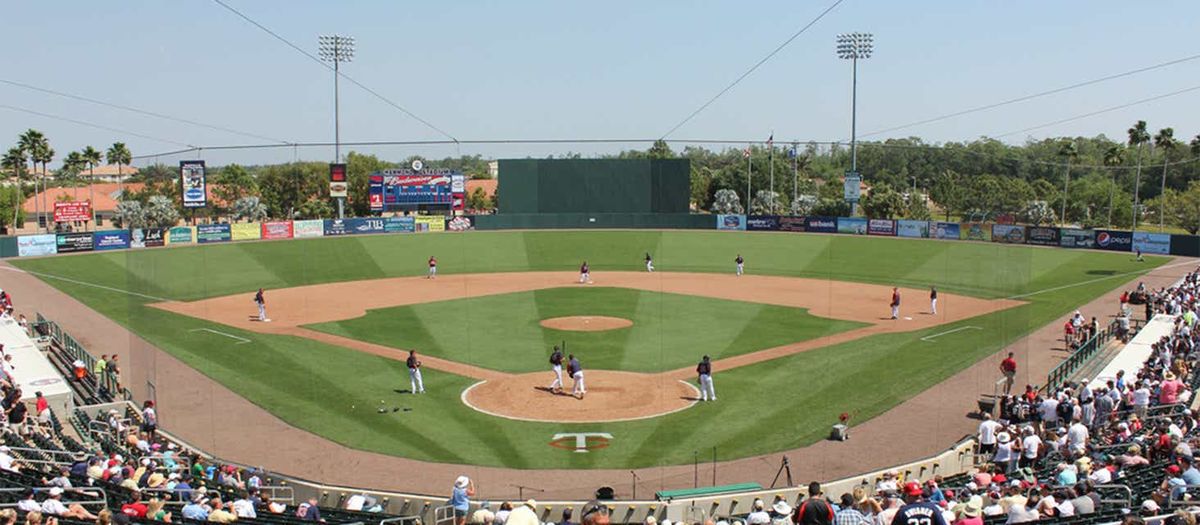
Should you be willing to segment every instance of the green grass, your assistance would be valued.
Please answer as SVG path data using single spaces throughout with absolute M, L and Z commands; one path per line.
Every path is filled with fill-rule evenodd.
M 550 346 L 567 340 L 569 352 L 578 355 L 588 368 L 648 372 L 655 372 L 688 366 L 705 354 L 717 359 L 823 336 L 863 326 L 867 324 L 814 317 L 804 309 L 673 294 L 605 287 L 568 287 L 437 302 L 374 310 L 359 318 L 308 326 L 321 331 L 396 348 L 411 349 L 434 356 L 508 372 L 529 372 L 545 369 Z M 538 321 L 557 317 L 598 315 L 628 319 L 635 323 L 631 327 L 600 332 L 565 331 L 543 328 Z
M 1139 265 L 1127 254 L 976 243 L 819 235 L 716 232 L 588 232 L 489 232 L 378 236 L 201 246 L 13 261 L 20 268 L 41 273 L 45 280 L 290 423 L 351 447 L 424 460 L 524 468 L 635 468 L 692 462 L 692 451 L 716 449 L 719 460 L 782 451 L 822 439 L 840 412 L 851 412 L 859 423 L 883 412 L 1063 314 L 1168 259 L 1154 256 Z M 251 333 L 146 307 L 153 299 L 113 290 L 125 290 L 154 297 L 189 300 L 273 287 L 422 274 L 426 257 L 436 253 L 443 273 L 573 270 L 586 257 L 598 278 L 607 270 L 641 270 L 643 252 L 651 252 L 660 271 L 732 272 L 734 255 L 744 255 L 748 272 L 915 286 L 937 284 L 941 290 L 995 299 L 1062 287 L 1026 297 L 1027 305 L 924 331 L 878 335 L 716 374 L 720 401 L 651 420 L 600 424 L 521 423 L 483 415 L 463 406 L 458 395 L 472 380 L 430 370 L 425 373 L 428 396 L 405 396 L 395 391 L 408 386 L 402 363 L 299 338 Z M 608 449 L 579 455 L 547 446 L 554 432 L 603 431 L 615 436 Z M 253 340 L 251 344 L 235 345 L 227 338 L 192 330 L 204 326 Z M 922 342 L 920 337 L 967 325 L 981 327 Z M 408 406 L 414 410 L 378 415 L 374 409 L 382 399 L 389 406 Z M 472 336 L 466 348 L 483 353 L 492 339 Z M 544 361 L 545 343 L 535 337 L 539 362 Z M 680 318 L 673 309 L 663 309 L 661 319 Z M 708 328 L 699 321 L 689 323 L 695 331 Z M 171 388 L 165 378 L 159 378 L 158 389 Z M 127 363 L 132 370 L 150 364 Z

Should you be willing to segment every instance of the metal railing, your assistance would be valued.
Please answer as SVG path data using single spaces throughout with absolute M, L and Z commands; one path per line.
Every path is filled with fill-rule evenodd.
M 379 521 L 378 525 L 414 525 L 421 522 L 421 517 L 417 515 L 412 515 L 410 516 L 404 516 L 384 519 Z
M 80 489 L 72 488 L 63 490 L 64 497 L 62 503 L 66 506 L 73 504 L 77 504 L 82 506 L 97 505 L 103 508 L 108 505 L 108 495 L 105 489 L 89 487 L 85 489 Z M 10 493 L 23 494 L 27 491 L 32 489 L 35 493 L 46 492 L 59 487 L 45 486 L 43 487 L 28 487 L 0 488 L 0 493 Z M 65 496 L 80 495 L 85 495 L 90 497 L 94 494 L 99 494 L 99 499 L 69 499 Z M 0 503 L 0 508 L 12 508 L 17 506 L 18 502 L 4 503 Z
M 50 337 L 54 343 L 71 362 L 77 360 L 82 362 L 86 368 L 89 376 L 94 378 L 98 387 L 110 393 L 114 399 L 133 400 L 133 394 L 126 388 L 118 388 L 117 376 L 106 369 L 104 373 L 98 375 L 94 374 L 96 359 L 75 339 L 67 333 L 55 322 L 45 317 L 38 311 L 35 315 L 35 323 L 31 325 L 36 333 L 44 334 Z
M 1064 360 L 1053 368 L 1048 374 L 1046 383 L 1043 387 L 1044 392 L 1052 392 L 1062 385 L 1070 377 L 1093 359 L 1105 345 L 1116 334 L 1118 327 L 1118 322 L 1113 320 L 1106 329 L 1100 330 L 1093 336 L 1084 342 Z

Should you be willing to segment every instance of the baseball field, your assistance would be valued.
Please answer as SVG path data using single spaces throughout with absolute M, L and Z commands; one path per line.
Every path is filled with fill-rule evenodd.
M 583 231 L 575 232 L 481 232 L 366 236 L 199 246 L 16 260 L 13 264 L 36 275 L 291 424 L 351 447 L 428 461 L 524 468 L 632 468 L 692 462 L 694 451 L 715 449 L 719 459 L 732 459 L 794 448 L 824 438 L 843 411 L 864 422 L 1124 282 L 1167 261 L 1156 256 L 1139 263 L 1129 254 L 978 243 L 781 233 Z M 589 392 L 583 401 L 542 391 L 552 378 L 546 361 L 551 345 L 562 342 L 582 360 Z M 693 367 L 704 354 L 713 356 L 718 402 L 697 403 Z M 580 455 L 554 440 L 556 433 L 606 433 L 605 446 Z M 426 395 L 411 395 L 404 359 L 411 348 L 422 355 Z M 253 291 L 265 287 L 271 324 L 254 321 Z M 900 319 L 891 320 L 888 305 L 893 285 L 904 294 Z M 594 284 L 578 285 L 577 267 L 587 259 Z M 439 258 L 439 278 L 423 279 L 430 255 Z M 928 289 L 936 284 L 940 294 L 937 315 L 929 312 Z M 746 258 L 747 276 L 732 276 L 737 254 Z M 645 273 L 642 258 L 653 253 L 657 272 Z

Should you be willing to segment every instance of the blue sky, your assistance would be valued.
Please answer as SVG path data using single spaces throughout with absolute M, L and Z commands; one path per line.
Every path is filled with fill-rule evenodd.
M 783 1 L 429 2 L 226 0 L 229 4 L 315 54 L 317 34 L 339 32 L 357 38 L 357 55 L 345 72 L 460 139 L 657 138 L 828 6 L 830 1 Z M 850 66 L 833 54 L 835 34 L 866 30 L 876 35 L 876 55 L 859 66 L 859 131 L 863 133 L 1199 53 L 1195 38 L 1200 3 L 1194 1 L 1130 2 L 1100 1 L 847 1 L 671 137 L 678 139 L 764 139 L 774 130 L 776 141 L 848 139 Z M 332 74 L 209 0 L 93 2 L 95 1 L 11 2 L 0 38 L 0 77 L 289 141 L 332 141 Z M 871 137 L 918 135 L 932 141 L 964 140 L 1006 133 L 1200 84 L 1200 59 L 1011 106 Z M 207 146 L 259 142 L 240 136 L 127 113 L 0 84 L 0 104 L 60 115 L 182 143 Z M 1200 133 L 1200 90 L 1003 139 L 1013 142 L 1048 136 L 1105 134 L 1119 138 L 1134 120 L 1145 119 L 1153 130 L 1170 125 L 1186 140 Z M 435 140 L 443 137 L 353 86 L 342 83 L 342 140 Z M 101 148 L 121 139 L 138 155 L 179 149 L 177 145 L 0 109 L 0 144 L 6 147 L 27 127 L 44 130 L 60 155 L 88 144 Z M 356 148 L 390 158 L 476 154 L 497 157 L 612 151 L 642 144 L 586 145 L 421 146 Z M 200 153 L 213 164 L 332 159 L 332 148 L 290 149 Z M 158 157 L 167 164 L 198 155 Z

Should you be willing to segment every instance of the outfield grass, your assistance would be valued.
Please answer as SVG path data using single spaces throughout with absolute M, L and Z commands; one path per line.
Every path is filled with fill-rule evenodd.
M 424 460 L 526 468 L 634 468 L 691 462 L 693 451 L 716 447 L 719 460 L 784 450 L 822 439 L 840 412 L 854 412 L 856 423 L 867 420 L 998 350 L 1006 344 L 1166 260 L 1156 256 L 1137 264 L 1131 255 L 976 243 L 818 235 L 717 232 L 489 232 L 378 236 L 200 246 L 13 261 L 18 267 L 43 274 L 45 280 L 290 423 L 352 447 Z M 944 291 L 993 298 L 1050 290 L 1026 297 L 1027 305 L 924 331 L 879 335 L 716 374 L 721 401 L 651 420 L 598 424 L 518 423 L 477 413 L 461 404 L 459 394 L 472 380 L 430 370 L 425 375 L 428 396 L 405 396 L 394 391 L 408 385 L 403 363 L 299 338 L 251 333 L 147 307 L 152 297 L 189 300 L 273 287 L 422 274 L 428 255 L 437 255 L 442 273 L 548 270 L 572 270 L 586 257 L 598 277 L 606 270 L 640 270 L 646 251 L 651 252 L 660 271 L 732 272 L 734 255 L 744 255 L 748 272 L 916 286 L 935 284 Z M 608 449 L 577 455 L 547 446 L 553 433 L 566 431 L 604 431 L 615 436 Z M 208 327 L 253 340 L 252 344 L 234 345 L 226 338 L 189 330 Z M 414 410 L 378 416 L 373 407 L 381 400 Z M 921 337 L 968 324 L 982 329 L 948 334 L 926 343 Z M 101 288 L 55 279 L 52 275 L 107 287 Z M 471 338 L 471 347 L 491 344 L 490 339 Z
M 401 349 L 412 349 L 434 356 L 508 372 L 544 371 L 550 347 L 566 340 L 569 352 L 579 355 L 590 369 L 656 372 L 688 366 L 705 354 L 717 359 L 824 336 L 867 325 L 812 316 L 803 309 L 710 298 L 617 288 L 595 287 L 549 289 L 379 309 L 355 319 L 309 325 L 312 329 Z M 600 332 L 564 331 L 540 327 L 539 320 L 567 316 L 607 316 L 628 319 L 635 323 L 631 327 Z

